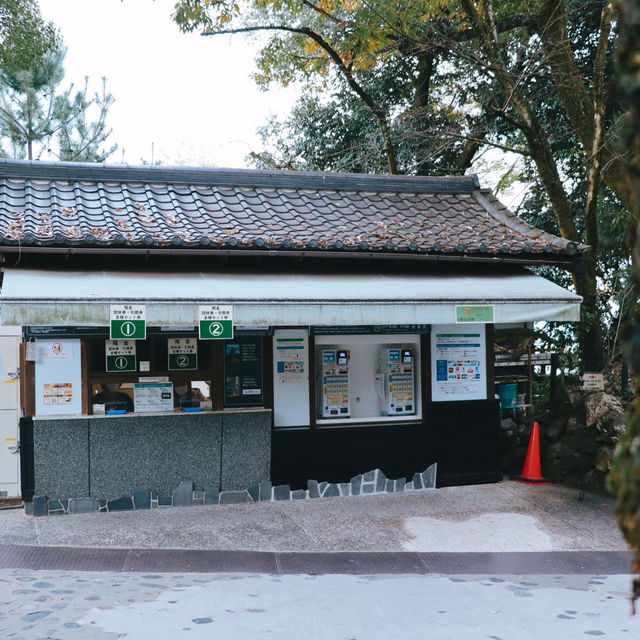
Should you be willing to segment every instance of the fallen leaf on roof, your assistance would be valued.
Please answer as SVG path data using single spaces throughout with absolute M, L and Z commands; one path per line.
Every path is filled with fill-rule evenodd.
M 77 213 L 77 209 L 75 206 L 71 207 L 66 207 L 62 206 L 61 209 L 62 214 L 66 217 L 73 217 L 78 214 Z

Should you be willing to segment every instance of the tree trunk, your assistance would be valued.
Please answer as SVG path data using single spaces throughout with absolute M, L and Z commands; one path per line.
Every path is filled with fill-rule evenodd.
M 527 141 L 527 145 L 550 203 L 563 238 L 580 243 L 580 237 L 576 228 L 573 211 L 560 177 L 557 166 L 540 121 L 531 105 L 520 89 L 515 79 L 509 71 L 502 55 L 491 0 L 480 0 L 477 11 L 472 0 L 462 0 L 465 10 L 471 19 L 485 54 L 510 104 L 519 116 L 521 129 Z M 582 321 L 579 330 L 579 337 L 583 366 L 591 371 L 602 371 L 604 364 L 604 346 L 602 342 L 600 312 L 597 302 L 597 292 L 595 276 L 595 255 L 592 254 L 592 261 L 585 273 L 573 273 L 573 282 L 577 293 L 583 297 L 582 310 Z
M 591 153 L 594 143 L 594 105 L 584 80 L 584 75 L 578 67 L 568 34 L 565 4 L 563 0 L 545 0 L 541 3 L 540 22 L 540 32 L 545 56 L 548 61 L 553 78 L 565 110 L 578 139 L 587 153 Z M 601 178 L 627 208 L 631 209 L 633 205 L 630 198 L 629 187 L 630 178 L 627 164 L 623 155 L 611 139 L 603 136 L 600 151 L 602 171 Z M 599 37 L 601 46 L 608 39 L 615 13 L 614 2 L 608 2 L 603 9 Z

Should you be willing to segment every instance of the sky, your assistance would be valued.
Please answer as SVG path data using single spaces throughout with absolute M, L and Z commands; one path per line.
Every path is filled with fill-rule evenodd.
M 267 93 L 258 89 L 251 77 L 257 48 L 240 36 L 203 37 L 196 33 L 183 35 L 170 17 L 175 0 L 39 0 L 42 16 L 59 26 L 67 48 L 65 81 L 72 81 L 77 88 L 83 87 L 85 75 L 90 78 L 90 94 L 100 90 L 102 77 L 107 77 L 107 89 L 116 99 L 109 112 L 108 123 L 113 130 L 110 142 L 118 144 L 118 149 L 107 161 L 135 164 L 160 160 L 165 165 L 197 165 L 241 168 L 251 166 L 246 159 L 247 153 L 261 149 L 256 131 L 272 114 L 288 112 L 296 97 L 296 90 L 271 87 Z

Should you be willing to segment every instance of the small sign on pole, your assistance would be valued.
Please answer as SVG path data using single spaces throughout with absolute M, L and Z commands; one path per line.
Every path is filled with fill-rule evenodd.
M 208 305 L 206 306 L 199 306 L 199 338 L 203 340 L 220 339 L 229 339 L 233 338 L 233 307 L 230 305 Z
M 604 375 L 601 373 L 586 373 L 582 375 L 582 389 L 589 391 L 604 391 Z
M 110 340 L 116 340 L 120 339 L 129 340 L 142 340 L 146 339 L 146 305 L 118 304 L 116 305 L 110 305 Z

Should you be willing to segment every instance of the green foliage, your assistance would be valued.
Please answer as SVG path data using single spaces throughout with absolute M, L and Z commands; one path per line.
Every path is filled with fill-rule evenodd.
M 114 98 L 107 92 L 103 79 L 102 92 L 88 97 L 88 80 L 82 90 L 76 92 L 72 86 L 63 90 L 65 50 L 60 36 L 54 26 L 43 22 L 36 2 L 12 0 L 0 6 L 1 31 L 4 38 L 0 51 L 0 153 L 20 158 L 37 159 L 44 155 L 53 155 L 63 160 L 86 161 L 104 161 L 116 148 L 103 146 L 111 132 L 106 125 L 106 116 Z
M 0 66 L 10 84 L 16 89 L 21 85 L 20 74 L 41 66 L 50 53 L 61 48 L 62 40 L 55 26 L 51 23 L 44 23 L 36 0 L 3 0 L 0 4 Z M 39 78 L 35 77 L 31 81 L 38 88 L 46 83 L 46 77 Z
M 605 39 L 607 21 L 601 22 L 605 0 L 376 0 L 247 0 L 239 5 L 227 1 L 181 0 L 174 17 L 183 30 L 201 29 L 209 33 L 244 33 L 266 37 L 257 61 L 256 80 L 263 86 L 299 82 L 304 88 L 302 99 L 290 114 L 270 121 L 261 131 L 265 151 L 254 155 L 260 165 L 303 169 L 426 174 L 465 172 L 480 150 L 493 147 L 517 153 L 521 160 L 516 167 L 504 167 L 500 188 L 520 180 L 526 193 L 518 213 L 541 229 L 594 245 L 593 256 L 596 266 L 580 279 L 555 269 L 554 280 L 575 288 L 585 297 L 583 321 L 579 338 L 595 368 L 605 360 L 597 354 L 619 357 L 618 319 L 628 311 L 632 291 L 624 239 L 627 218 L 624 168 L 611 178 L 611 166 L 621 167 L 620 131 L 625 107 L 605 87 L 604 122 L 603 182 L 598 193 L 596 234 L 589 232 L 585 217 L 590 168 L 593 162 L 594 103 L 595 71 L 599 43 L 608 43 L 603 67 L 605 79 L 612 78 L 615 54 L 615 31 Z M 551 336 L 568 353 L 573 352 L 576 333 L 565 325 Z M 550 44 L 544 34 L 558 26 L 566 32 L 570 47 L 563 51 L 563 39 Z M 580 118 L 575 115 L 587 102 L 588 108 Z M 569 104 L 575 96 L 586 102 Z M 492 43 L 493 26 L 498 35 Z

